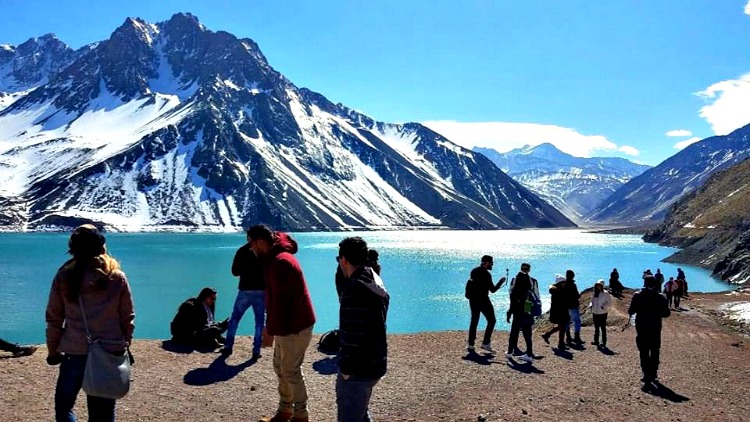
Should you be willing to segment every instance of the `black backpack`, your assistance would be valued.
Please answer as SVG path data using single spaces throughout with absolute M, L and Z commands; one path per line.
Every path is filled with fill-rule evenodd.
M 475 294 L 474 289 L 475 291 L 475 283 L 473 279 L 469 278 L 466 283 L 465 292 L 465 298 L 467 299 L 471 299 L 473 298 Z
M 340 343 L 339 330 L 335 329 L 330 331 L 323 334 L 320 338 L 318 344 L 318 351 L 325 354 L 334 355 L 338 354 L 340 349 Z

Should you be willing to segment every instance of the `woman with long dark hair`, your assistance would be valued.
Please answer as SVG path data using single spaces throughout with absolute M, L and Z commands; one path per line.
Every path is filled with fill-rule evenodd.
M 59 422 L 76 421 L 73 408 L 82 384 L 89 346 L 84 319 L 84 312 L 91 337 L 98 339 L 108 352 L 121 355 L 125 353 L 132 339 L 134 327 L 134 308 L 129 284 L 117 261 L 107 254 L 104 237 L 95 226 L 87 224 L 78 227 L 74 230 L 68 242 L 70 259 L 61 266 L 53 279 L 46 311 L 46 339 L 48 351 L 47 363 L 51 365 L 61 364 L 55 392 L 55 420 Z M 87 404 L 90 421 L 115 421 L 115 399 L 87 396 Z

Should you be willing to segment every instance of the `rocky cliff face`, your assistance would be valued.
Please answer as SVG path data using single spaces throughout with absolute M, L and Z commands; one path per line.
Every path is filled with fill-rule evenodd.
M 81 50 L 75 60 L 33 91 L 22 93 L 0 112 L 0 176 L 9 182 L 0 187 L 0 222 L 11 228 L 34 229 L 94 221 L 121 230 L 172 228 L 230 229 L 263 221 L 279 228 L 298 230 L 411 227 L 442 227 L 475 229 L 574 226 L 571 221 L 499 170 L 486 157 L 466 150 L 419 124 L 390 124 L 376 121 L 304 88 L 299 88 L 273 69 L 253 41 L 206 29 L 193 15 L 179 14 L 157 25 L 130 18 L 107 39 Z
M 672 262 L 689 263 L 713 270 L 715 276 L 732 283 L 743 284 L 750 283 L 750 237 L 747 233 L 750 228 L 750 158 L 727 169 L 714 174 L 703 186 L 679 200 L 671 207 L 662 224 L 644 236 L 644 240 L 681 248 L 681 250 L 666 260 Z
M 725 136 L 715 136 L 693 144 L 653 168 L 634 178 L 617 190 L 591 213 L 586 216 L 587 221 L 596 223 L 644 225 L 662 220 L 670 206 L 686 194 L 703 185 L 708 178 L 716 172 L 734 165 L 750 157 L 750 124 Z

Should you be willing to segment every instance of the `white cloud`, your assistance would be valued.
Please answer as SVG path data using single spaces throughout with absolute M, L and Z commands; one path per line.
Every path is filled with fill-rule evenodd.
M 638 156 L 641 152 L 635 148 L 631 146 L 622 146 L 617 149 L 617 150 L 627 155 L 634 156 Z
M 491 148 L 503 153 L 526 145 L 537 145 L 543 143 L 551 143 L 564 152 L 581 157 L 589 157 L 596 151 L 622 152 L 634 156 L 639 154 L 638 150 L 629 146 L 619 146 L 602 135 L 584 135 L 574 129 L 553 125 L 526 123 L 500 122 L 461 122 L 447 120 L 443 121 L 430 121 L 421 123 L 444 136 L 453 142 L 470 149 L 476 146 Z
M 673 130 L 666 132 L 665 136 L 672 137 L 687 137 L 692 136 L 692 132 L 688 130 L 682 129 L 676 129 L 678 130 Z
M 673 146 L 674 149 L 681 150 L 690 145 L 701 140 L 701 138 L 697 137 L 693 137 L 679 142 L 674 145 Z
M 737 79 L 722 81 L 714 84 L 702 91 L 695 93 L 709 104 L 702 107 L 699 113 L 711 126 L 716 135 L 725 135 L 737 129 L 750 123 L 750 72 Z
M 744 8 L 744 13 L 748 15 L 750 15 L 750 1 L 748 1 Z

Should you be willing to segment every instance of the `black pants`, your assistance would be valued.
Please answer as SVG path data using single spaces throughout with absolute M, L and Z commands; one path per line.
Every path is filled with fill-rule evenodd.
M 594 339 L 594 343 L 599 344 L 606 347 L 607 337 L 606 327 L 607 325 L 607 313 L 603 314 L 593 314 L 593 319 L 595 330 Z M 601 335 L 602 341 L 603 342 L 599 343 L 599 334 L 601 330 Z
M 680 307 L 680 302 L 682 297 L 682 293 L 680 292 L 678 292 L 674 294 L 673 298 L 674 302 L 674 306 L 676 309 Z
M 659 365 L 659 361 L 661 341 L 661 327 L 636 327 L 637 334 L 636 339 L 636 343 L 639 350 L 641 366 L 644 377 L 647 381 L 652 381 L 656 379 Z
M 521 312 L 519 313 L 514 313 L 509 336 L 508 353 L 513 353 L 517 346 L 519 334 L 519 332 L 522 332 L 526 345 L 526 354 L 533 357 L 532 335 L 531 337 L 532 331 L 533 318 L 528 314 Z
M 671 307 L 673 303 L 674 295 L 672 292 L 666 292 L 666 297 L 668 302 L 668 306 Z
M 559 337 L 558 342 L 558 347 L 561 348 L 564 346 L 564 342 L 566 333 L 566 327 L 568 322 L 560 324 L 557 324 L 550 330 L 543 335 L 546 337 L 548 337 L 557 332 Z
M 477 299 L 470 299 L 469 303 L 471 314 L 468 343 L 469 345 L 473 346 L 475 342 L 480 313 L 487 319 L 487 326 L 485 330 L 483 344 L 490 344 L 492 335 L 496 321 L 495 312 L 492 303 L 488 297 Z

